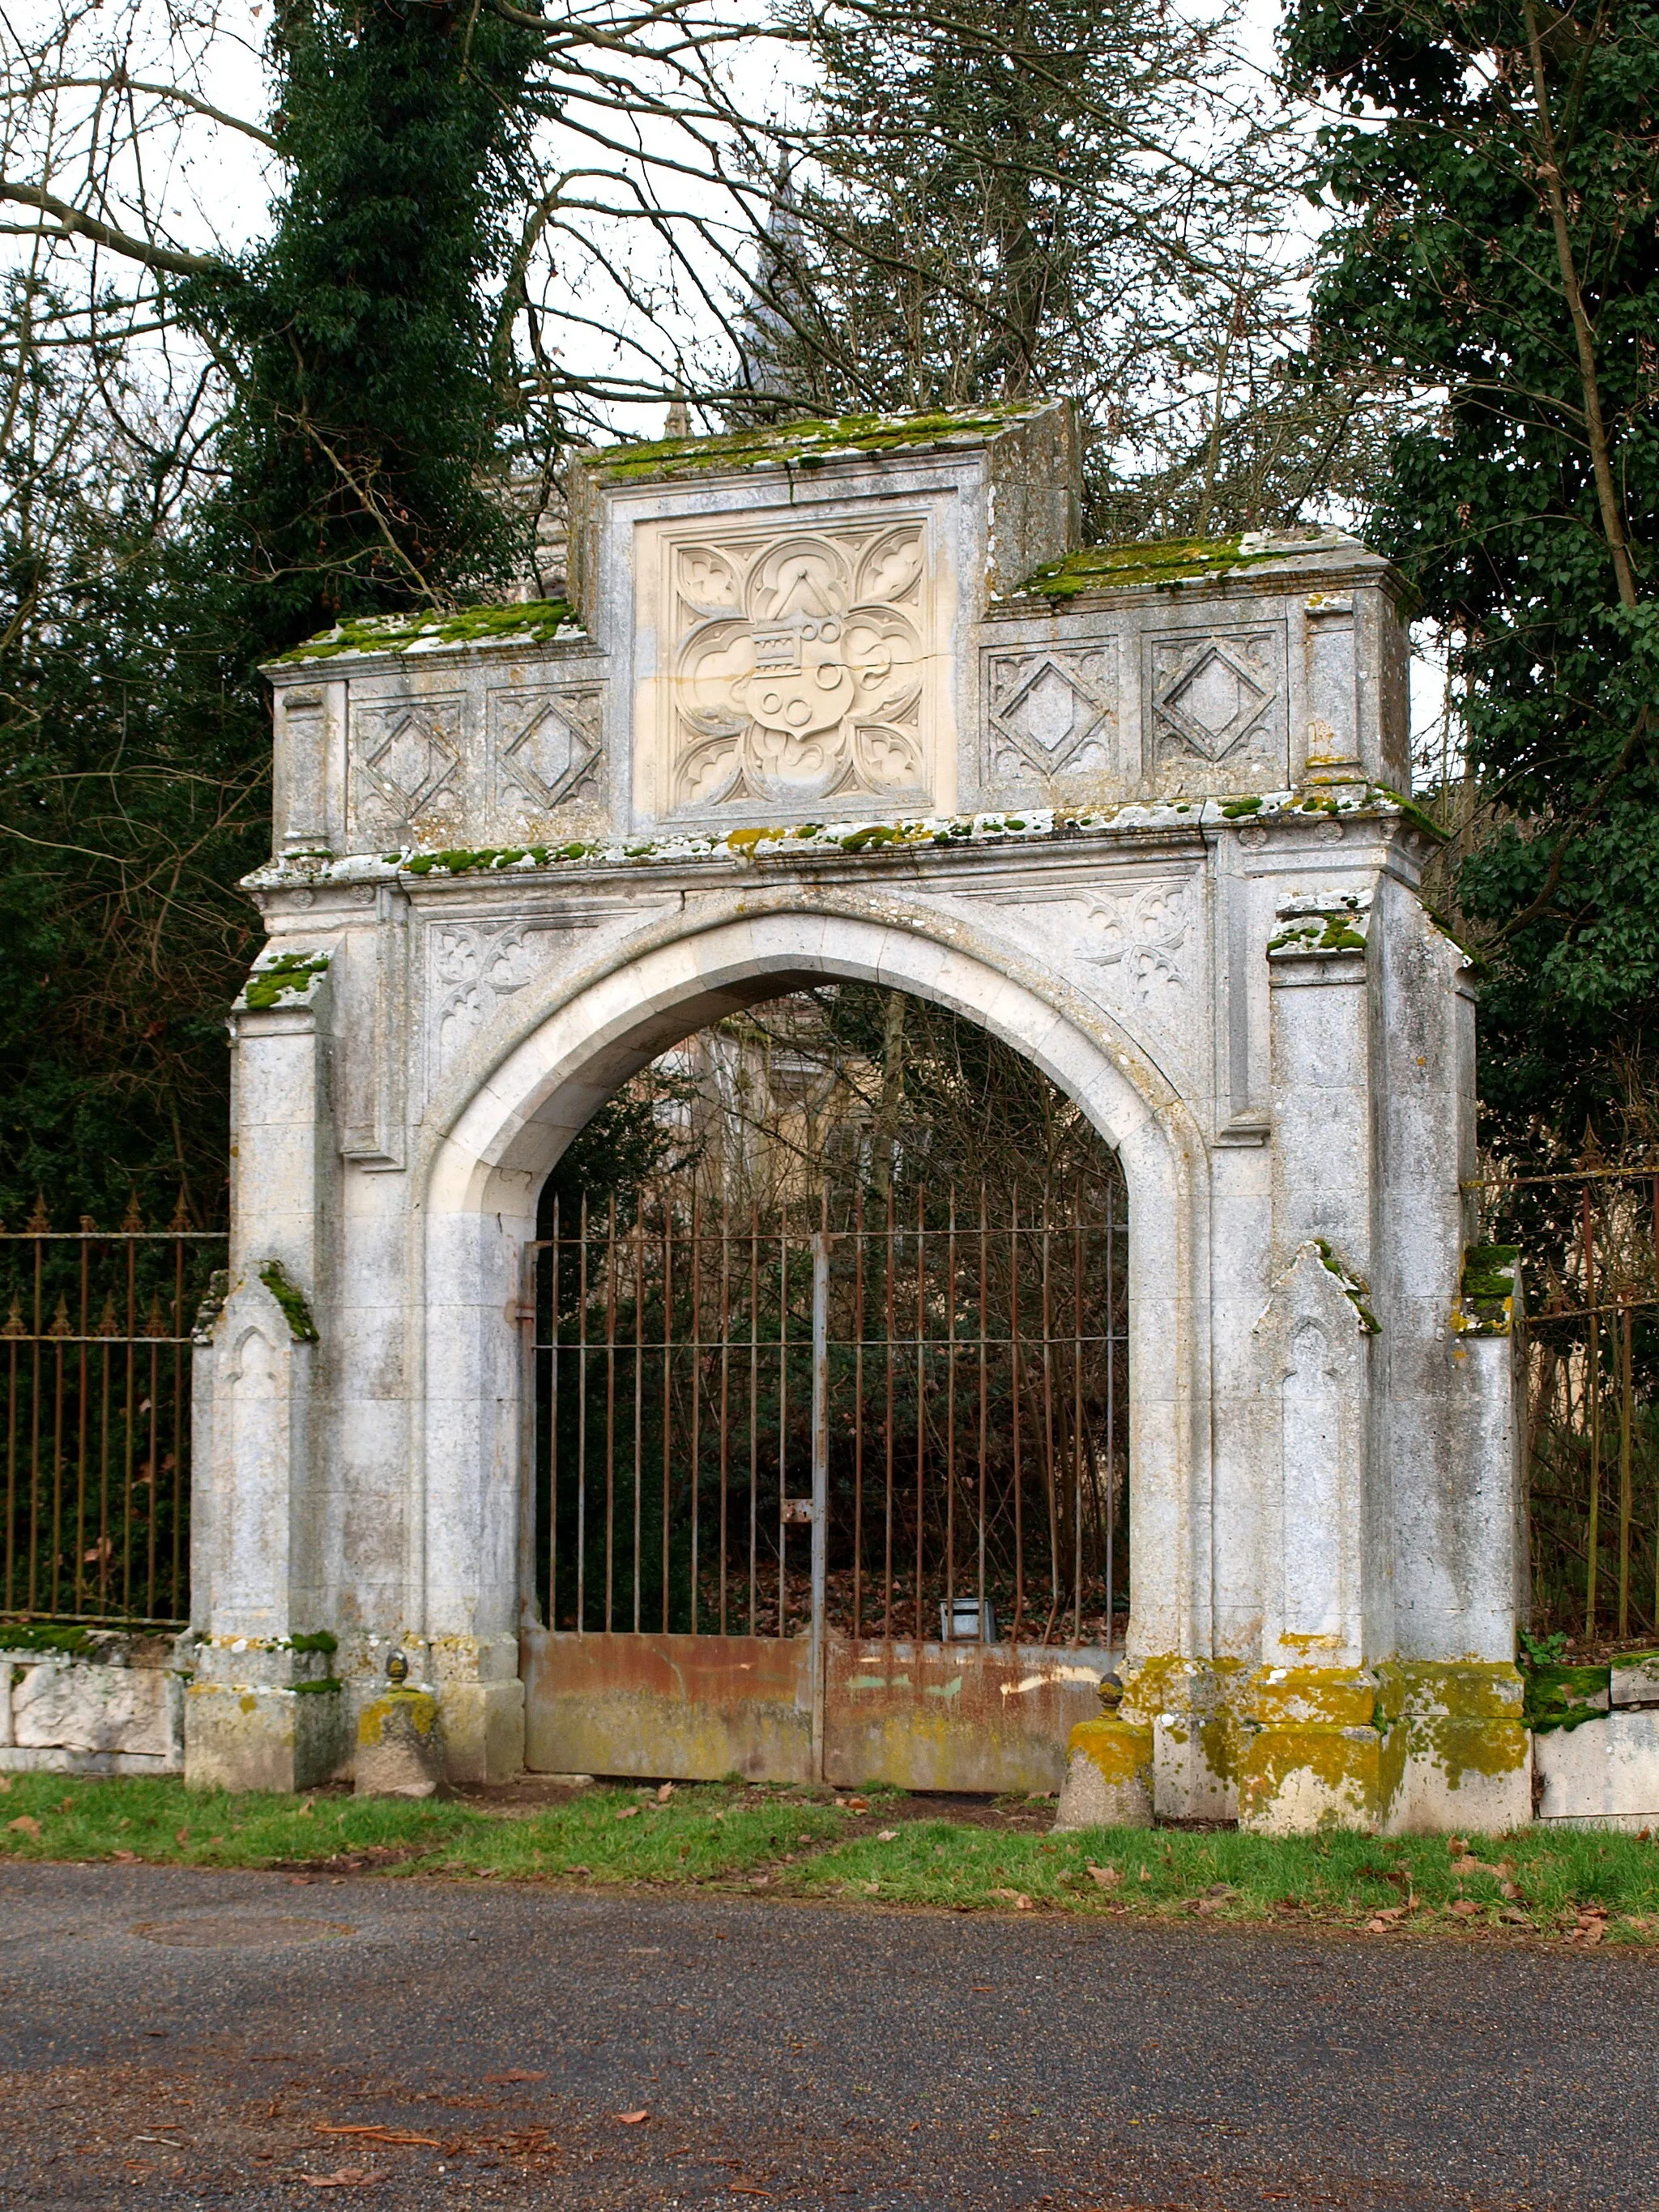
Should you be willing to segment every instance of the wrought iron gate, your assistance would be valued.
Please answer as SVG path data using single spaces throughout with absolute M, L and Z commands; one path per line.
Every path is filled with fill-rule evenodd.
M 538 1616 L 526 1637 L 530 1765 L 541 1770 L 759 1778 L 978 1790 L 1055 1786 L 1069 1724 L 1093 1711 L 1127 1576 L 1125 1226 L 1119 1193 L 1017 1194 L 995 1208 L 984 1192 L 824 1196 L 809 1211 L 735 1212 L 681 1184 L 561 1219 L 529 1255 L 525 1316 L 529 1444 L 524 1571 Z
M 133 1207 L 118 1231 L 101 1231 L 85 1216 L 76 1232 L 54 1232 L 40 1204 L 22 1231 L 0 1230 L 0 1483 L 4 1519 L 0 1536 L 0 1618 L 127 1626 L 182 1626 L 188 1617 L 191 1322 L 214 1271 L 224 1263 L 226 1236 L 194 1231 L 179 1217 L 163 1231 L 148 1231 Z

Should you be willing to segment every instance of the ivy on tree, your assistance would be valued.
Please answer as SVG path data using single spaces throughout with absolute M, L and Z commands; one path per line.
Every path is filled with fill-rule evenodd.
M 1346 115 L 1322 132 L 1322 182 L 1341 211 L 1316 295 L 1315 368 L 1322 374 L 1388 374 L 1422 401 L 1372 494 L 1370 536 L 1402 564 L 1448 642 L 1452 685 L 1483 810 L 1456 882 L 1463 915 L 1483 933 L 1495 969 L 1482 1005 L 1482 1092 L 1499 1140 L 1549 1152 L 1582 1141 L 1587 1121 L 1616 1139 L 1621 1057 L 1656 1037 L 1659 990 L 1659 642 L 1652 556 L 1659 508 L 1659 9 L 1589 0 L 1560 10 L 1532 0 L 1296 1 L 1285 31 L 1285 54 L 1304 88 L 1332 97 Z

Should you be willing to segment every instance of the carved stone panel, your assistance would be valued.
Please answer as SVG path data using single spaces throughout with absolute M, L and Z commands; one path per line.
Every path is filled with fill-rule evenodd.
M 659 546 L 658 631 L 662 675 L 642 721 L 659 808 L 665 814 L 765 809 L 799 812 L 843 802 L 924 807 L 933 796 L 932 661 L 939 651 L 925 520 L 796 524 L 761 532 L 664 533 Z
M 360 846 L 411 840 L 441 846 L 462 818 L 464 805 L 461 786 L 463 700 L 458 694 L 360 704 L 354 699 L 350 710 L 349 812 L 354 844 Z
M 1174 774 L 1184 788 L 1224 790 L 1282 787 L 1289 775 L 1285 632 L 1281 624 L 1249 629 L 1156 634 L 1146 640 L 1147 711 L 1154 760 L 1164 783 Z
M 524 925 L 458 922 L 432 925 L 428 932 L 428 1032 L 431 1076 L 435 1082 L 453 1064 L 501 1003 L 535 978 L 561 940 L 563 933 Z
M 513 688 L 491 692 L 489 702 L 489 730 L 494 774 L 493 805 L 496 810 L 541 817 L 572 799 L 598 795 L 601 770 L 601 686 L 592 684 L 532 690 Z
M 1097 777 L 1121 773 L 1117 704 L 1117 640 L 1109 637 L 1082 647 L 1048 647 L 987 655 L 985 776 L 988 782 L 1046 781 L 1056 775 Z

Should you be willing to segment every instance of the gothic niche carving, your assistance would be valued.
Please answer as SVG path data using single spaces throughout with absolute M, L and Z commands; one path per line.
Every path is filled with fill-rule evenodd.
M 461 701 L 458 696 L 352 707 L 350 759 L 352 811 L 357 830 L 374 838 L 399 837 L 426 828 L 439 835 L 459 812 Z
M 1114 769 L 1117 720 L 1115 700 L 1116 679 L 1115 641 L 1108 640 L 1085 648 L 992 654 L 988 667 L 988 776 L 991 780 L 1060 774 L 1104 774 Z
M 843 796 L 917 803 L 928 796 L 921 728 L 927 591 L 923 524 L 915 521 L 884 527 L 800 529 L 761 540 L 684 543 L 669 549 L 673 698 L 667 797 L 671 809 L 699 808 L 748 799 L 799 809 Z

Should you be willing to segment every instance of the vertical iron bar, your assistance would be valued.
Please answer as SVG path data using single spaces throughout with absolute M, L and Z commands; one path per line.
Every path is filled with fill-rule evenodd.
M 855 1194 L 854 1237 L 855 1280 L 854 1328 L 854 1474 L 852 1636 L 856 1642 L 862 1633 L 862 1567 L 864 1444 L 865 1225 L 863 1181 L 860 1176 Z
M 1621 1640 L 1629 1637 L 1630 1557 L 1632 1504 L 1632 1425 L 1633 1417 L 1632 1316 L 1627 1304 L 1621 1316 L 1620 1365 L 1621 1407 L 1619 1463 L 1620 1491 L 1618 1613 L 1618 1635 Z
M 588 1365 L 587 1340 L 588 1200 L 584 1190 L 580 1205 L 578 1265 L 577 1419 L 577 1479 L 575 1630 L 579 1636 L 586 1634 L 586 1465 Z
M 720 1376 L 719 1424 L 719 1632 L 723 1638 L 727 1632 L 727 1583 L 730 1358 L 730 1214 L 723 1203 L 720 1224 Z
M 690 1208 L 690 1245 L 691 1357 L 690 1477 L 690 1634 L 699 1634 L 699 1528 L 701 1380 L 702 1263 L 702 1230 L 698 1189 L 693 1184 Z
M 1115 1631 L 1115 1539 L 1116 1517 L 1115 1403 L 1115 1186 L 1107 1193 L 1106 1262 L 1104 1292 L 1106 1345 L 1105 1470 L 1106 1487 L 1105 1570 L 1108 1652 L 1113 1650 Z
M 811 1672 L 811 1779 L 822 1783 L 824 1774 L 825 1674 L 826 1655 L 825 1624 L 829 1456 L 828 1328 L 829 1254 L 827 1234 L 822 1228 L 812 1240 L 811 1326 L 812 1405 L 811 1566 L 811 1602 L 810 1662 Z
M 753 1638 L 757 1633 L 759 1409 L 758 1405 L 759 1334 L 760 1324 L 758 1197 L 751 1193 L 751 1213 L 749 1334 L 749 1424 L 750 1444 L 748 1595 L 749 1633 Z
M 78 1345 L 77 1348 L 76 1466 L 72 1588 L 76 1612 L 86 1610 L 84 1598 L 86 1473 L 88 1429 L 88 1318 L 90 1243 L 83 1237 L 79 1249 L 80 1261 Z
M 986 1603 L 988 1422 L 988 1306 L 989 1261 L 987 1187 L 982 1180 L 980 1189 L 979 1218 L 978 1381 L 979 1391 L 977 1528 L 976 1535 L 976 1581 L 981 1638 L 983 1641 Z
M 1017 1188 L 1010 1191 L 1010 1246 L 1011 1256 L 1010 1321 L 1012 1443 L 1014 1523 L 1015 1582 L 1014 1620 L 1010 1641 L 1017 1646 L 1023 1619 L 1024 1595 L 1023 1534 L 1023 1498 L 1021 1378 L 1019 1317 L 1018 1195 Z
M 886 1191 L 885 1251 L 886 1385 L 885 1412 L 885 1508 L 884 1571 L 884 1641 L 892 1642 L 893 1532 L 895 1471 L 894 1407 L 895 1254 L 893 1191 L 890 1177 Z
M 641 1630 L 643 1444 L 643 1374 L 645 1316 L 645 1191 L 636 1193 L 633 1239 L 635 1249 L 634 1340 L 634 1425 L 632 1470 L 632 1631 L 637 1635 Z
M 612 1633 L 614 1599 L 616 1375 L 617 1305 L 616 1194 L 613 1188 L 609 1196 L 605 1235 L 605 1365 L 606 1384 L 605 1436 L 605 1577 L 604 1617 L 605 1633 Z
M 1589 1328 L 1586 1379 L 1589 1400 L 1589 1486 L 1588 1536 L 1586 1548 L 1586 1637 L 1593 1639 L 1595 1632 L 1599 1532 L 1599 1499 L 1601 1462 L 1599 1367 L 1599 1323 L 1595 1273 L 1594 1233 L 1590 1183 L 1586 1180 L 1582 1188 L 1582 1218 Z
M 919 1184 L 917 1198 L 916 1297 L 916 1401 L 915 1565 L 914 1590 L 915 1638 L 919 1647 L 924 1639 L 923 1580 L 924 1561 L 925 1413 L 926 1375 L 925 1369 L 926 1310 L 925 1184 Z
M 956 1193 L 953 1182 L 948 1194 L 947 1269 L 949 1320 L 949 1337 L 947 1354 L 946 1455 L 945 1602 L 945 1626 L 954 1639 L 955 1511 L 957 1485 L 956 1421 L 957 1267 Z
M 537 1291 L 542 1248 L 532 1239 L 520 1251 L 519 1267 L 520 1409 L 517 1427 L 519 1458 L 518 1600 L 517 1620 L 520 1628 L 536 1625 L 538 1609 L 536 1585 L 537 1524 L 536 1440 L 535 1437 Z
M 560 1468 L 558 1413 L 560 1386 L 560 1330 L 563 1256 L 560 1196 L 555 1195 L 548 1289 L 550 1403 L 546 1452 L 538 1452 L 538 1468 L 544 1456 L 548 1472 L 549 1528 L 548 1623 L 550 1632 L 558 1630 L 557 1569 Z M 538 1284 L 538 1310 L 541 1303 Z
M 1081 1604 L 1083 1577 L 1083 1504 L 1084 1486 L 1083 1281 L 1084 1264 L 1083 1198 L 1080 1181 L 1073 1199 L 1073 1618 L 1072 1643 L 1075 1646 L 1081 1643 Z
M 780 1212 L 777 1223 L 779 1253 L 779 1406 L 777 1433 L 779 1516 L 778 1529 L 778 1558 L 779 1599 L 777 1635 L 781 1640 L 787 1636 L 787 1525 L 784 1518 L 787 1498 L 787 1425 L 788 1278 L 788 1230 L 787 1212 Z
M 663 1388 L 661 1534 L 661 1630 L 665 1634 L 670 1631 L 672 1568 L 671 1514 L 672 1409 L 672 1349 L 673 1336 L 672 1267 L 673 1232 L 672 1204 L 668 1185 L 663 1185 L 661 1194 L 663 1251 L 662 1362 Z
M 1052 1371 L 1051 1248 L 1052 1189 L 1045 1182 L 1042 1198 L 1041 1267 L 1042 1329 L 1042 1370 L 1044 1479 L 1049 1533 L 1051 1601 L 1042 1638 L 1045 1645 L 1050 1641 L 1061 1604 L 1059 1570 L 1059 1529 Z

